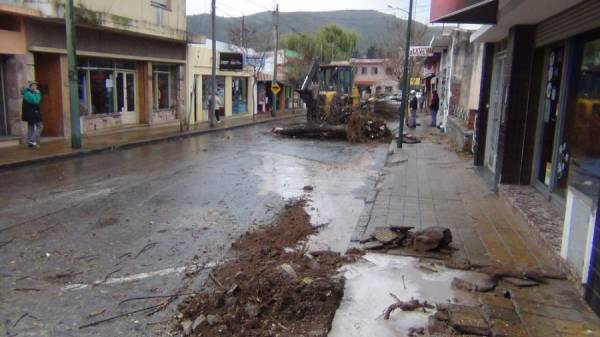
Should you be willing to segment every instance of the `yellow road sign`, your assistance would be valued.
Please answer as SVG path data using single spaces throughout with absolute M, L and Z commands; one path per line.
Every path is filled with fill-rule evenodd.
M 281 90 L 281 87 L 276 83 L 272 85 L 271 89 L 273 93 L 277 95 Z

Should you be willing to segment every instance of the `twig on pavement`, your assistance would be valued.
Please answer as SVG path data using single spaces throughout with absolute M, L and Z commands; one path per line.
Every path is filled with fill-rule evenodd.
M 17 326 L 19 322 L 27 316 L 28 316 L 28 313 L 25 313 L 21 315 L 15 322 L 12 326 L 13 328 Z
M 225 289 L 224 285 L 220 282 L 212 272 L 209 272 L 209 276 L 214 283 L 218 285 L 221 289 Z
M 136 259 L 142 254 L 149 250 L 158 245 L 158 243 L 152 242 L 143 247 L 135 256 Z
M 164 302 L 160 304 L 151 306 L 131 311 L 127 312 L 100 320 L 94 322 L 79 326 L 79 329 L 83 329 L 99 325 L 108 322 L 112 321 L 116 319 L 124 317 L 141 312 L 158 308 L 159 307 L 163 306 Z
M 106 283 L 109 278 L 116 273 L 120 272 L 121 270 L 122 269 L 117 269 L 107 274 L 101 282 L 96 283 L 91 286 L 94 287 L 95 287 L 102 284 Z
M 118 305 L 121 305 L 128 302 L 140 300 L 152 299 L 165 298 L 178 297 L 190 295 L 195 295 L 200 293 L 192 292 L 190 293 L 185 293 L 166 295 L 161 295 L 147 296 L 128 298 L 118 303 Z
M 4 248 L 3 247 L 8 245 L 12 243 L 12 241 L 13 243 L 15 239 L 14 238 L 9 240 L 1 242 L 0 243 L 0 248 Z

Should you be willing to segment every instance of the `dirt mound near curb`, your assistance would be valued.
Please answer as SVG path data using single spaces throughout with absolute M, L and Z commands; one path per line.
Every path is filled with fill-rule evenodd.
M 297 247 L 298 243 L 316 232 L 304 207 L 305 201 L 293 201 L 288 204 L 276 222 L 272 225 L 246 235 L 233 244 L 235 258 L 216 268 L 205 286 L 213 289 L 187 299 L 181 306 L 180 321 L 185 333 L 196 336 L 326 336 L 329 330 L 335 313 L 343 296 L 344 280 L 337 270 L 343 263 L 355 261 L 361 254 L 355 251 L 345 256 L 332 252 L 317 252 L 307 253 L 305 249 Z

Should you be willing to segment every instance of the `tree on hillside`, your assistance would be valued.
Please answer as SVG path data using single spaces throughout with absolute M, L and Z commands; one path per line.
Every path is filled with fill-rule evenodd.
M 323 27 L 314 33 L 305 34 L 291 33 L 283 37 L 281 45 L 285 48 L 290 49 L 302 54 L 311 62 L 314 57 L 319 57 L 322 63 L 329 63 L 333 61 L 342 61 L 347 60 L 353 56 L 356 50 L 356 46 L 358 39 L 358 33 L 343 28 L 335 24 L 331 24 Z
M 399 20 L 395 20 L 390 30 L 389 42 L 388 46 L 384 52 L 386 57 L 386 66 L 397 80 L 400 85 L 402 85 L 404 65 L 405 34 L 407 27 L 405 21 Z M 431 28 L 426 25 L 415 25 L 411 32 L 411 46 L 417 44 L 424 40 L 424 38 L 431 34 Z M 409 73 L 410 77 L 419 77 L 420 73 L 423 68 L 423 64 L 418 59 L 410 58 L 409 61 Z
M 243 24 L 243 30 L 241 20 L 238 25 L 234 25 L 229 28 L 227 32 L 227 38 L 230 43 L 245 49 L 251 48 L 256 50 L 263 51 L 269 50 L 273 45 L 271 36 L 266 31 L 258 29 L 255 25 L 249 23 Z
M 384 49 L 376 45 L 372 45 L 367 49 L 366 54 L 366 58 L 371 59 L 378 59 L 385 58 L 385 53 Z
M 358 34 L 334 24 L 321 27 L 317 32 L 304 34 L 294 32 L 286 35 L 282 38 L 282 48 L 289 49 L 297 52 L 302 55 L 302 59 L 291 59 L 286 66 L 286 71 L 289 81 L 297 85 L 301 83 L 315 58 L 319 58 L 322 64 L 326 64 L 334 61 L 346 61 L 355 55 L 358 38 Z

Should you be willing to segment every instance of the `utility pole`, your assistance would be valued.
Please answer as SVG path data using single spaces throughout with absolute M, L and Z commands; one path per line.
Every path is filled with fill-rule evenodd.
M 74 9 L 73 0 L 67 0 L 65 8 L 66 43 L 67 45 L 68 67 L 69 92 L 70 104 L 71 136 L 71 145 L 73 149 L 79 149 L 82 147 L 81 132 L 79 106 L 78 83 L 78 77 L 76 59 L 76 39 L 74 19 Z
M 411 42 L 412 15 L 413 9 L 413 0 L 410 0 L 408 15 L 405 49 L 404 51 L 403 80 L 403 85 L 402 98 L 400 110 L 400 118 L 399 133 L 397 143 L 398 148 L 402 148 L 403 141 L 404 123 L 405 116 L 406 110 L 408 103 L 409 81 L 410 76 L 409 71 L 410 46 Z
M 273 84 L 277 83 L 278 61 L 279 34 L 279 6 L 277 3 L 276 8 L 274 15 L 275 42 L 274 65 L 274 69 Z M 277 94 L 273 93 L 273 98 L 272 117 L 276 117 L 276 113 L 278 106 Z
M 247 48 L 245 36 L 245 15 L 243 15 L 242 18 L 241 36 L 241 44 L 244 49 L 246 49 Z
M 216 0 L 212 0 L 211 11 L 211 22 L 212 30 L 211 34 L 212 44 L 212 65 L 211 88 L 211 100 L 209 110 L 210 126 L 213 127 L 215 126 L 215 114 L 219 112 L 216 111 L 216 63 L 217 54 L 216 49 Z

